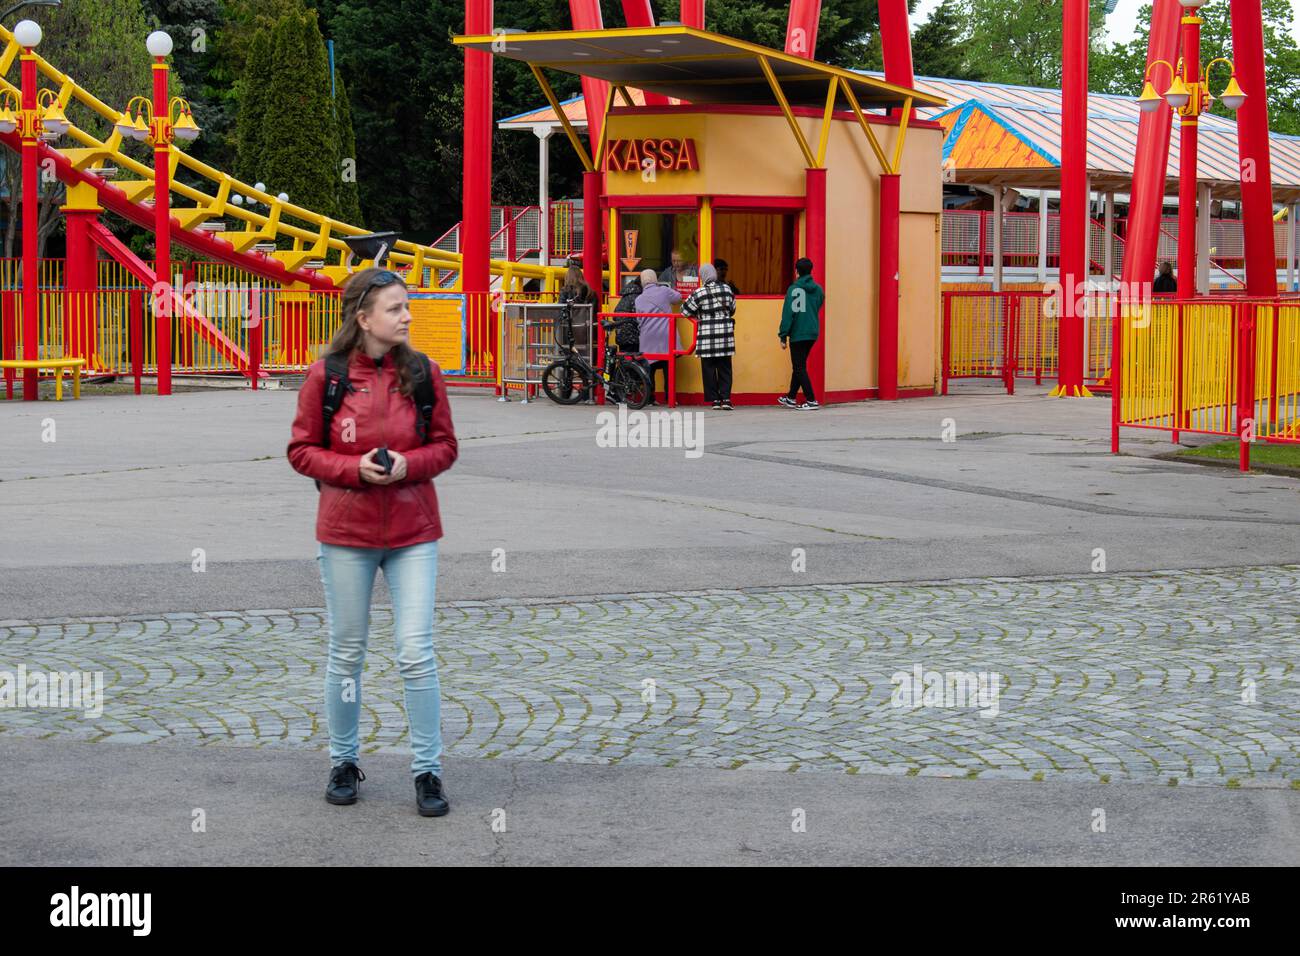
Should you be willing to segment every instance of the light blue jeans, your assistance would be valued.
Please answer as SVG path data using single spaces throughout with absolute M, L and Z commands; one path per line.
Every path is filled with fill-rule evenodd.
M 361 677 L 369 635 L 370 601 L 376 571 L 382 568 L 392 599 L 398 666 L 403 680 L 413 758 L 411 768 L 413 777 L 429 771 L 441 777 L 440 689 L 433 640 L 433 626 L 437 563 L 437 541 L 393 549 L 349 547 L 318 543 L 318 559 L 328 612 L 329 650 L 325 681 L 325 706 L 330 737 L 331 764 L 358 763 L 358 729 L 361 704 Z

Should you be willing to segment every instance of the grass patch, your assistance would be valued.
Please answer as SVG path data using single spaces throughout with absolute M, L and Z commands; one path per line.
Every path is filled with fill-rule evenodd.
M 1278 444 L 1263 442 L 1252 443 L 1250 455 L 1252 465 L 1265 465 L 1300 469 L 1300 444 Z M 1240 443 L 1236 440 L 1229 440 L 1178 451 L 1175 458 L 1204 459 L 1237 462 L 1240 455 Z

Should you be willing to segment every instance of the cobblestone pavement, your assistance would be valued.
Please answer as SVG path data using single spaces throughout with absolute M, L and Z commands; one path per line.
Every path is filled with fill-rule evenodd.
M 1300 629 L 1297 620 L 1300 566 L 1051 579 L 982 579 L 923 586 L 844 585 L 624 595 L 523 602 L 463 602 L 439 608 L 438 634 L 445 742 L 449 754 L 562 761 L 1025 779 L 1127 780 L 1189 785 L 1300 786 Z M 264 610 L 0 622 L 0 670 L 104 671 L 104 710 L 98 718 L 70 709 L 0 707 L 0 733 L 138 743 L 174 737 L 202 744 L 327 748 L 321 705 L 326 619 L 321 609 Z M 376 609 L 363 691 L 362 752 L 406 752 L 406 728 L 388 609 Z M 992 679 L 983 697 L 942 706 L 906 706 L 892 677 L 920 672 L 969 672 Z

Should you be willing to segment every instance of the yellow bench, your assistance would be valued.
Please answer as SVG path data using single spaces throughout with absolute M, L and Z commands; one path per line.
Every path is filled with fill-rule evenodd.
M 63 369 L 70 370 L 74 398 L 80 399 L 80 369 L 86 364 L 83 358 L 51 358 L 35 360 L 0 360 L 0 369 L 8 368 L 17 369 L 39 369 L 47 368 L 53 370 L 56 388 L 56 401 L 61 401 L 63 388 Z

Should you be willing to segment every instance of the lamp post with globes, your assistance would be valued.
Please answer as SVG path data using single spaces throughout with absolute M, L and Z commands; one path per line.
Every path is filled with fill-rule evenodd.
M 13 36 L 21 48 L 21 97 L 16 112 L 7 106 L 0 110 L 0 131 L 12 133 L 17 130 L 21 138 L 23 278 L 22 288 L 23 338 L 23 360 L 38 360 L 39 313 L 38 238 L 38 144 L 41 139 L 52 140 L 66 132 L 69 127 L 53 90 L 38 91 L 37 68 L 35 49 L 42 39 L 41 27 L 32 20 L 23 20 L 14 27 Z M 31 402 L 38 398 L 38 369 L 30 368 L 23 371 L 23 399 Z M 43 109 L 42 99 L 49 105 Z
M 153 102 L 142 96 L 133 97 L 115 125 L 115 130 L 123 136 L 148 143 L 154 147 L 155 280 L 154 307 L 156 325 L 157 389 L 159 395 L 171 395 L 171 321 L 177 299 L 173 292 L 170 274 L 170 156 L 173 140 L 191 141 L 199 135 L 200 129 L 194 122 L 190 105 L 180 97 L 169 99 L 169 69 L 166 58 L 173 50 L 172 38 L 164 31 L 155 31 L 145 40 L 148 51 L 153 58 Z
M 1177 294 L 1179 298 L 1192 298 L 1196 291 L 1198 141 L 1199 116 L 1213 100 L 1208 87 L 1209 70 L 1218 63 L 1226 64 L 1233 72 L 1220 98 L 1225 106 L 1234 111 L 1245 101 L 1245 94 L 1238 85 L 1233 64 L 1225 58 L 1215 58 L 1202 70 L 1200 62 L 1200 28 L 1203 22 L 1197 12 L 1205 0 L 1178 0 L 1185 11 L 1181 21 L 1182 37 L 1182 54 L 1176 67 L 1165 60 L 1152 60 L 1146 71 L 1144 87 L 1138 102 L 1143 111 L 1152 112 L 1167 102 L 1180 116 L 1179 214 Z M 1171 83 L 1163 97 L 1155 91 L 1151 78 L 1153 68 L 1163 65 L 1171 73 Z

